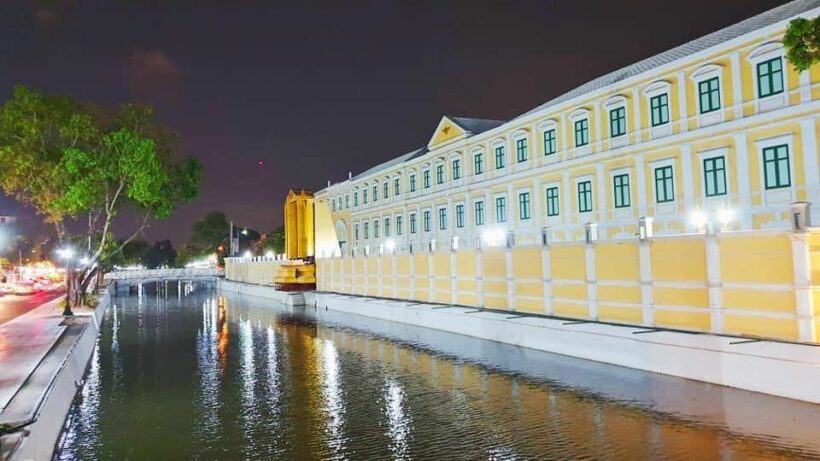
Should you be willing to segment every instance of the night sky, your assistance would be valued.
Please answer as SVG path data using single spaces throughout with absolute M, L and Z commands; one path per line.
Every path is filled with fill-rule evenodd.
M 0 102 L 8 98 L 17 83 L 110 105 L 132 100 L 154 104 L 160 120 L 182 134 L 182 151 L 198 158 L 206 168 L 200 199 L 181 208 L 170 220 L 153 223 L 145 238 L 187 241 L 191 224 L 211 209 L 224 210 L 237 224 L 266 231 L 281 223 L 281 205 L 289 188 L 321 189 L 329 179 L 336 180 L 426 144 L 442 114 L 507 120 L 593 78 L 786 2 L 757 0 L 617 1 L 444 1 L 302 2 L 289 6 L 277 2 L 135 1 L 103 1 L 31 2 L 0 0 Z M 0 197 L 0 214 L 28 213 L 9 199 Z

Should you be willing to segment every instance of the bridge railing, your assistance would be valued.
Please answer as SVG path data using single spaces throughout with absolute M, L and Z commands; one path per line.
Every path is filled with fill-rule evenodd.
M 105 273 L 105 280 L 109 281 L 124 280 L 147 279 L 181 279 L 192 278 L 215 277 L 221 274 L 217 268 L 176 268 L 172 269 L 150 269 L 130 270 L 116 271 Z

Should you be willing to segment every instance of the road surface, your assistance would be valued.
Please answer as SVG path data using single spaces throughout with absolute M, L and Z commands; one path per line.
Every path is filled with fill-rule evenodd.
M 57 297 L 64 293 L 57 291 L 47 291 L 25 296 L 7 295 L 0 297 L 0 324 L 6 323 L 20 315 L 24 314 Z

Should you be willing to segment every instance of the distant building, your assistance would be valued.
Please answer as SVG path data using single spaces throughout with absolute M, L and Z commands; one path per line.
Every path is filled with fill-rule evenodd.
M 4 215 L 0 215 L 0 224 L 12 224 L 16 223 L 17 219 L 15 216 L 8 215 L 2 216 Z
M 517 245 L 536 244 L 546 232 L 554 242 L 583 241 L 592 224 L 601 240 L 632 238 L 639 232 L 639 217 L 652 218 L 656 236 L 701 232 L 705 221 L 733 230 L 791 227 L 790 202 L 811 201 L 814 214 L 820 218 L 820 173 L 818 169 L 818 132 L 820 65 L 800 74 L 785 60 L 782 41 L 788 22 L 797 16 L 814 17 L 820 14 L 819 1 L 797 0 L 593 80 L 508 121 L 443 116 L 427 144 L 317 192 L 315 198 L 331 209 L 339 251 L 390 244 L 400 251 L 413 247 L 450 246 L 455 236 L 464 248 L 474 247 L 488 233 L 512 235 Z M 333 251 L 332 244 L 317 248 L 317 255 Z M 555 62 L 556 72 L 572 71 L 559 62 Z

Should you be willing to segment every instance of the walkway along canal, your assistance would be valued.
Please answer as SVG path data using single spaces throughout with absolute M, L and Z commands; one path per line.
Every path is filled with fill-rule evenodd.
M 210 284 L 169 285 L 167 290 L 148 284 L 136 293 L 118 295 L 109 308 L 87 378 L 69 414 L 54 459 L 524 459 L 545 458 L 704 459 L 760 457 L 807 458 L 820 456 L 820 406 L 811 404 L 536 351 L 435 330 L 320 309 L 297 309 L 259 298 L 220 293 Z

